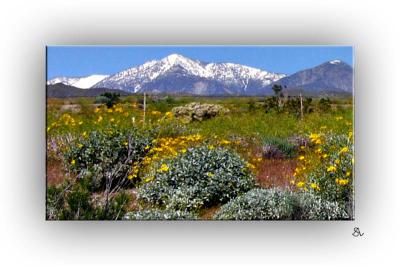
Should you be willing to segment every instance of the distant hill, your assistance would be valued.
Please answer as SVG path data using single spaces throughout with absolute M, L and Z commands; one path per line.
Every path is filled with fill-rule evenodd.
M 336 95 L 341 96 L 352 95 L 353 89 L 353 68 L 347 64 L 339 60 L 333 60 L 309 69 L 302 70 L 279 80 L 270 85 L 271 89 L 275 83 L 285 87 L 284 91 L 288 94 L 295 94 L 301 91 L 305 94 L 311 95 L 328 96 L 332 96 Z
M 62 98 L 85 97 L 95 97 L 100 95 L 106 92 L 117 93 L 118 93 L 122 96 L 127 96 L 132 94 L 130 93 L 125 91 L 113 89 L 101 88 L 82 89 L 72 86 L 61 83 L 56 83 L 58 84 L 51 85 L 47 85 L 47 97 L 50 98 Z

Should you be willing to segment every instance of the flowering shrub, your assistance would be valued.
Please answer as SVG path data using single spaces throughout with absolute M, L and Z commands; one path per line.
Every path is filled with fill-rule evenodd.
M 324 199 L 330 201 L 338 202 L 346 207 L 347 213 L 352 214 L 353 202 L 353 165 L 354 161 L 353 156 L 353 135 L 351 131 L 346 135 L 320 134 L 310 134 L 310 141 L 314 144 L 312 148 L 299 157 L 299 164 L 295 171 L 294 178 L 292 183 L 296 185 L 298 189 L 312 192 Z
M 152 144 L 152 139 L 150 134 L 146 134 L 136 129 L 125 131 L 110 127 L 102 131 L 94 131 L 87 134 L 85 131 L 76 142 L 72 143 L 69 149 L 63 154 L 67 165 L 70 170 L 78 174 L 78 177 L 89 178 L 92 182 L 92 189 L 96 190 L 104 187 L 106 178 L 111 179 L 114 184 L 123 183 L 126 179 L 131 169 L 131 165 L 141 161 L 146 154 Z
M 187 212 L 182 211 L 164 210 L 141 210 L 143 211 L 131 212 L 127 213 L 124 217 L 124 220 L 195 220 L 199 218 L 195 215 L 195 214 Z
M 301 192 L 292 192 L 288 190 L 274 189 L 262 189 L 256 188 L 232 200 L 226 204 L 215 214 L 214 219 L 223 220 L 286 220 L 290 219 L 299 220 L 321 220 L 348 219 L 348 215 L 338 203 L 326 201 L 311 193 Z
M 143 204 L 147 204 L 165 207 L 171 210 L 181 210 L 186 211 L 197 210 L 203 207 L 210 206 L 226 202 L 235 197 L 251 189 L 254 185 L 254 178 L 244 161 L 236 154 L 224 148 L 215 148 L 212 146 L 201 146 L 203 147 L 190 148 L 185 152 L 172 159 L 162 161 L 154 176 L 146 178 L 148 182 L 138 189 L 138 198 Z

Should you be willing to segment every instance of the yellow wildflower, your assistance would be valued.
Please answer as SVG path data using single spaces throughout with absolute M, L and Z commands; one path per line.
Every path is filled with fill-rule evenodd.
M 302 155 L 297 158 L 301 161 L 305 159 L 306 158 Z
M 322 143 L 321 138 L 322 137 L 318 134 L 311 133 L 309 137 L 312 142 L 316 144 L 320 144 Z
M 348 136 L 348 138 L 352 138 L 353 134 L 353 132 L 351 131 L 349 131 Z
M 213 173 L 209 172 L 207 172 L 206 175 L 210 177 L 213 177 L 215 175 Z
M 215 147 L 213 145 L 209 145 L 208 148 L 209 150 L 213 150 Z
M 71 165 L 73 165 L 73 167 L 76 163 L 75 159 L 72 159 L 71 161 Z
M 300 188 L 304 187 L 305 183 L 301 181 L 299 182 L 298 182 L 296 186 L 299 188 Z
M 345 153 L 349 151 L 349 148 L 347 147 L 343 147 L 339 152 L 339 154 L 341 154 Z
M 156 177 L 152 176 L 151 176 L 146 178 L 145 177 L 144 182 L 146 182 L 146 183 L 151 181 Z
M 78 148 L 82 148 L 83 146 L 83 144 L 79 143 L 78 142 L 78 146 L 77 144 Z
M 221 140 L 220 143 L 222 145 L 229 145 L 231 142 L 227 140 Z
M 349 183 L 349 179 L 344 179 L 336 178 L 335 180 L 336 184 L 341 185 L 339 186 L 344 186 L 348 184 Z
M 158 170 L 158 172 L 167 172 L 169 169 L 168 164 L 167 166 L 164 162 Z
M 252 164 L 247 162 L 246 165 L 247 168 L 254 170 L 256 167 Z
M 346 177 L 349 177 L 351 175 L 351 171 L 346 171 Z
M 330 165 L 327 169 L 327 172 L 334 173 L 332 172 L 336 172 L 336 166 L 331 165 L 331 167 Z
M 310 186 L 311 188 L 316 190 L 320 190 L 319 186 L 315 183 L 311 183 Z
M 81 125 L 84 123 L 81 121 L 79 121 L 78 124 Z

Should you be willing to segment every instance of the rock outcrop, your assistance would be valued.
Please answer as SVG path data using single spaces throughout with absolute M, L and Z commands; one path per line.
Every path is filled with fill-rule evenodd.
M 175 117 L 180 118 L 188 122 L 197 121 L 201 121 L 220 115 L 228 114 L 229 110 L 220 105 L 216 104 L 208 104 L 206 103 L 202 104 L 197 102 L 193 102 L 184 106 L 181 106 L 173 108 L 172 111 Z

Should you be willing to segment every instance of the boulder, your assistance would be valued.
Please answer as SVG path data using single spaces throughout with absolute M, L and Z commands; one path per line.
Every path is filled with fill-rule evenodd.
M 216 104 L 210 104 L 206 103 L 202 104 L 197 102 L 193 102 L 186 105 L 173 108 L 172 111 L 175 117 L 180 118 L 188 122 L 197 121 L 202 121 L 214 117 L 218 115 L 223 115 L 229 112 L 229 110 L 220 105 Z

